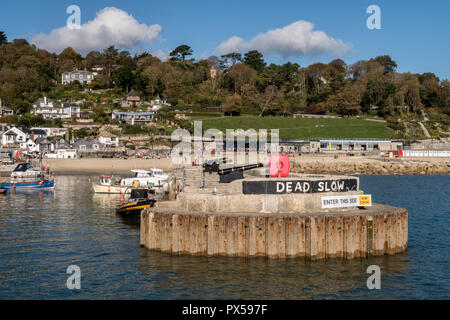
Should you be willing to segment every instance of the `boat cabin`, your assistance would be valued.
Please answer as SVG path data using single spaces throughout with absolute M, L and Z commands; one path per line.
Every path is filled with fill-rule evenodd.
M 101 176 L 100 179 L 100 184 L 103 185 L 112 185 L 112 176 Z
M 147 199 L 152 198 L 152 195 L 150 194 L 148 189 L 132 189 L 130 195 L 130 200 Z
M 153 175 L 151 171 L 141 170 L 130 170 L 135 173 L 134 177 L 137 178 L 149 178 L 153 177 Z
M 152 169 L 151 170 L 152 174 L 155 176 L 166 176 L 166 174 L 163 170 L 154 168 Z
M 26 163 L 19 163 L 13 171 L 14 172 L 26 172 L 27 170 L 31 170 L 35 169 L 30 165 L 32 164 Z

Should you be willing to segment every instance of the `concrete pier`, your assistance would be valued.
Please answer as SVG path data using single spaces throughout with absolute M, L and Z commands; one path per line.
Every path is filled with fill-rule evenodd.
M 321 200 L 323 196 L 337 195 L 358 195 L 363 193 L 359 188 L 359 181 L 357 177 L 333 176 L 297 176 L 286 178 L 254 178 L 236 181 L 216 189 L 195 189 L 180 193 L 175 201 L 159 202 L 156 207 L 147 209 L 141 213 L 141 245 L 149 249 L 177 254 L 233 256 L 250 257 L 262 256 L 272 258 L 286 258 L 301 257 L 313 260 L 332 258 L 350 259 L 389 254 L 396 254 L 406 250 L 408 239 L 408 214 L 406 209 L 377 204 L 362 209 L 358 207 L 323 209 Z M 306 186 L 305 181 L 309 183 L 309 190 Z M 294 185 L 300 186 L 295 190 Z

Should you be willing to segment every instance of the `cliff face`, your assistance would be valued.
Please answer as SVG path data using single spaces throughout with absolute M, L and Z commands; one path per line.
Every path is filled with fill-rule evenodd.
M 397 162 L 371 161 L 345 161 L 333 162 L 333 160 L 327 161 L 309 161 L 305 162 L 297 161 L 293 164 L 291 171 L 297 173 L 320 174 L 343 174 L 356 173 L 369 175 L 376 174 L 446 174 L 450 174 L 450 169 L 446 163 L 420 162 L 407 161 Z

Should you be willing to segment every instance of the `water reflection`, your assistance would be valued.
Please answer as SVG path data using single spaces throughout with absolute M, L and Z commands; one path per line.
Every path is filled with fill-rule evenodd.
M 260 258 L 216 257 L 196 257 L 184 255 L 174 256 L 142 249 L 138 267 L 140 271 L 152 280 L 152 287 L 162 291 L 162 295 L 176 292 L 176 298 L 201 298 L 206 296 L 212 299 L 297 299 L 330 298 L 336 299 L 345 298 L 387 298 L 385 294 L 367 290 L 366 282 L 368 275 L 366 271 L 368 266 L 374 264 L 382 267 L 382 284 L 389 285 L 394 280 L 406 276 L 408 269 L 408 254 L 403 254 L 392 257 L 378 257 L 349 261 L 337 259 L 311 262 L 305 259 L 290 259 L 284 260 Z
M 115 207 L 120 201 L 120 195 L 94 195 L 88 177 L 58 176 L 55 192 L 12 192 L 0 197 L 0 299 L 170 299 L 190 298 L 209 299 L 325 299 L 333 298 L 374 299 L 449 299 L 449 266 L 450 221 L 449 206 L 445 205 L 450 177 L 398 176 L 361 177 L 362 190 L 372 194 L 375 201 L 405 207 L 409 210 L 409 251 L 399 255 L 347 261 L 338 259 L 312 262 L 302 259 L 276 260 L 261 258 L 173 256 L 169 254 L 154 252 L 139 247 L 139 220 L 126 218 L 115 213 Z M 73 264 L 79 265 L 82 271 L 82 291 L 72 291 L 65 288 L 67 267 Z M 381 266 L 381 290 L 369 291 L 366 286 L 366 268 L 373 264 Z

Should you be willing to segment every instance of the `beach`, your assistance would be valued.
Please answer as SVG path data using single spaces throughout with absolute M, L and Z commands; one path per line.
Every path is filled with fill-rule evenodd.
M 167 171 L 171 171 L 177 167 L 172 164 L 171 158 L 151 159 L 115 159 L 86 158 L 82 159 L 45 159 L 42 161 L 44 166 L 48 165 L 50 171 L 56 174 L 127 174 L 133 169 L 143 169 L 148 170 L 152 168 L 159 168 Z

